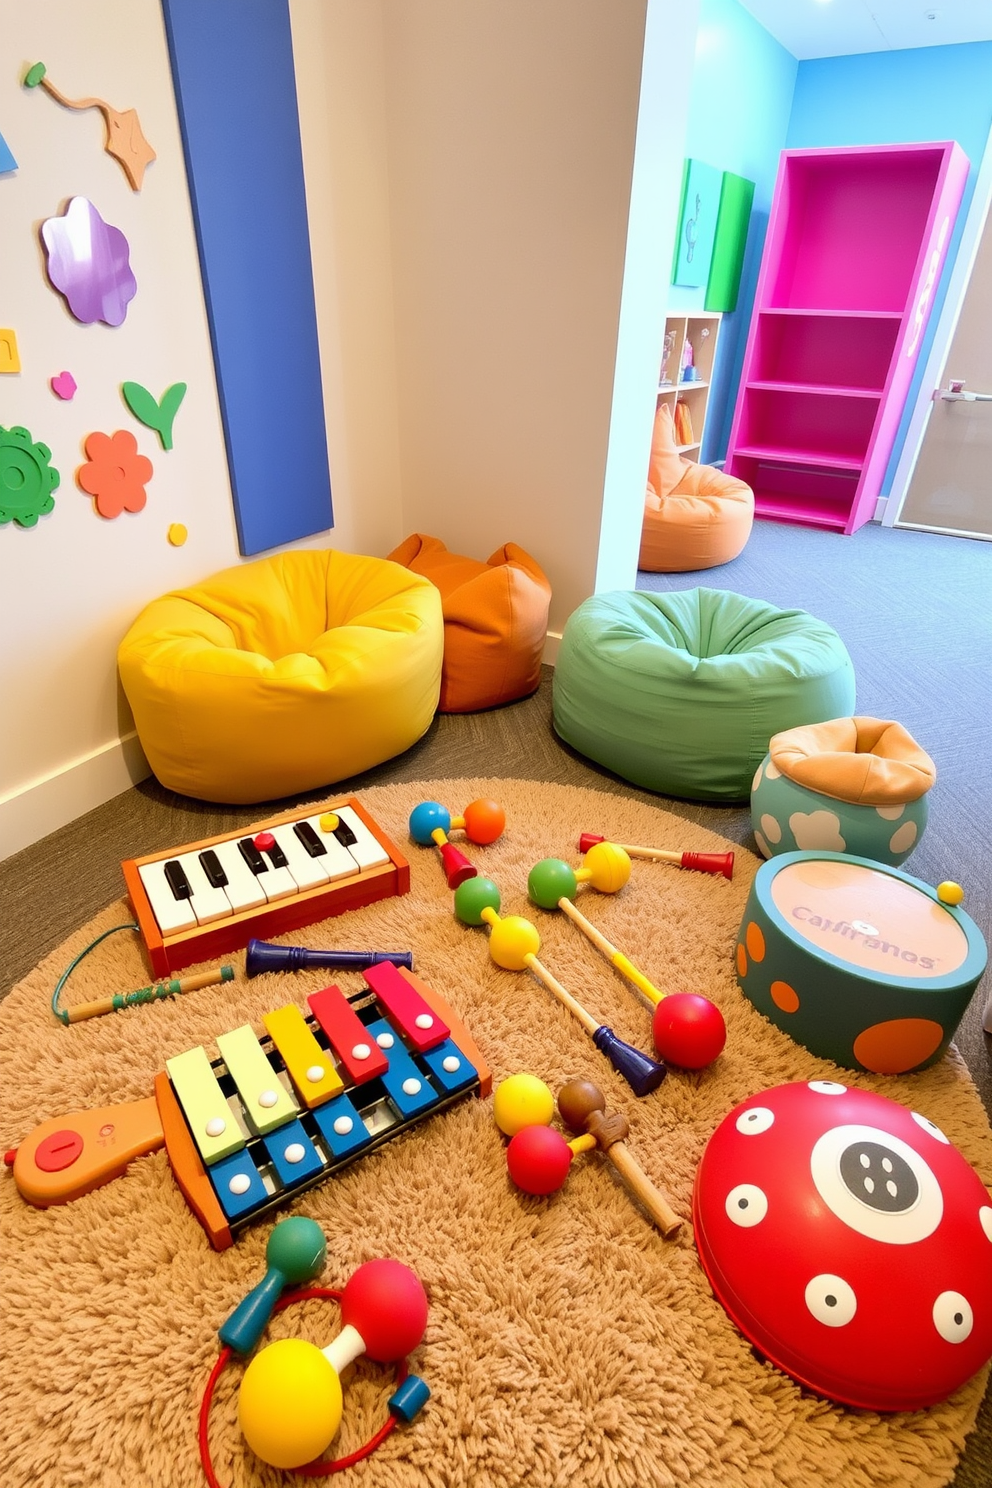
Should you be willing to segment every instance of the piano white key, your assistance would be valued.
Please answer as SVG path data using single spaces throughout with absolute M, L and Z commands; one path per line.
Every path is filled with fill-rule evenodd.
M 138 871 L 160 931 L 165 935 L 196 928 L 197 920 L 189 899 L 176 899 L 165 875 L 165 863 L 170 860 L 163 859 L 140 867 Z
M 295 823 L 286 823 L 269 829 L 287 859 L 289 871 L 301 891 L 328 883 L 332 876 L 324 865 L 328 854 L 312 858 L 294 831 Z M 354 872 L 354 864 L 349 855 L 348 873 Z
M 222 888 L 214 888 L 210 883 L 196 852 L 189 852 L 180 855 L 177 859 L 184 871 L 193 893 L 190 903 L 198 924 L 205 924 L 229 917 L 232 913 L 231 903 Z
M 320 826 L 321 815 L 319 814 L 304 819 L 311 827 L 326 850 L 325 855 L 314 861 L 320 862 L 328 876 L 329 881 L 336 881 L 343 878 L 353 876 L 359 871 L 359 866 L 349 849 L 345 848 L 331 833 L 324 832 Z
M 263 849 L 255 848 L 255 851 L 264 862 L 265 870 L 255 875 L 250 864 L 246 865 L 253 874 L 267 901 L 271 903 L 297 895 L 299 888 L 287 867 L 276 867 L 269 856 Z M 254 846 L 254 837 L 262 834 L 256 833 L 237 838 L 233 844 L 235 851 L 243 858 L 240 846 L 241 841 L 245 840 Z
M 362 870 L 388 863 L 390 859 L 388 854 L 352 808 L 345 806 L 335 808 L 335 814 L 355 833 L 356 841 L 347 848 Z
M 223 890 L 235 913 L 264 906 L 267 900 L 258 878 L 251 871 L 240 852 L 238 845 L 239 839 L 235 838 L 214 844 L 211 850 L 215 852 L 228 881 Z

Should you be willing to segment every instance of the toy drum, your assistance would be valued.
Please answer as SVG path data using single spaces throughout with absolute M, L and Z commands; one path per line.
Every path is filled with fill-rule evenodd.
M 940 900 L 937 890 L 893 867 L 839 853 L 794 852 L 772 858 L 758 869 L 751 889 L 735 949 L 739 986 L 758 1011 L 814 1054 L 850 1068 L 885 1074 L 908 1073 L 935 1063 L 945 1052 L 987 963 L 987 948 L 979 929 L 964 911 Z
M 839 852 L 899 866 L 919 844 L 928 820 L 928 792 L 937 776 L 933 761 L 898 723 L 859 717 L 833 720 L 780 732 L 772 738 L 766 757 L 754 776 L 751 794 L 752 826 L 757 846 L 765 858 L 797 850 Z

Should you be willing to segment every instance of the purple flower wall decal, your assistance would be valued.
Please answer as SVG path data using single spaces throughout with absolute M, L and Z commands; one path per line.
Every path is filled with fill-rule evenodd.
M 47 254 L 48 275 L 53 286 L 64 295 L 73 317 L 85 324 L 101 321 L 115 327 L 124 321 L 128 305 L 136 294 L 137 284 L 129 265 L 129 245 L 123 233 L 103 220 L 96 208 L 84 197 L 71 198 L 64 216 L 46 219 L 40 232 Z

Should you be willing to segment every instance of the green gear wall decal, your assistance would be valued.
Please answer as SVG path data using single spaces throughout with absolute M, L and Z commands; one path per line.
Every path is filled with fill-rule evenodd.
M 50 513 L 55 504 L 52 491 L 60 485 L 60 473 L 50 464 L 51 452 L 41 441 L 33 441 L 30 432 L 22 427 L 0 428 L 0 526 L 12 520 L 25 529 L 35 526 L 40 515 Z

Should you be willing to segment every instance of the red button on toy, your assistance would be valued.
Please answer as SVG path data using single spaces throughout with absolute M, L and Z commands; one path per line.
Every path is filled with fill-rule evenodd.
M 276 844 L 276 840 L 273 834 L 268 831 L 262 831 L 255 835 L 253 839 L 253 845 L 260 851 L 270 851 Z
M 46 1172 L 57 1172 L 68 1168 L 80 1157 L 84 1144 L 82 1136 L 77 1132 L 67 1129 L 52 1133 L 39 1144 L 34 1155 L 35 1166 L 40 1170 Z

